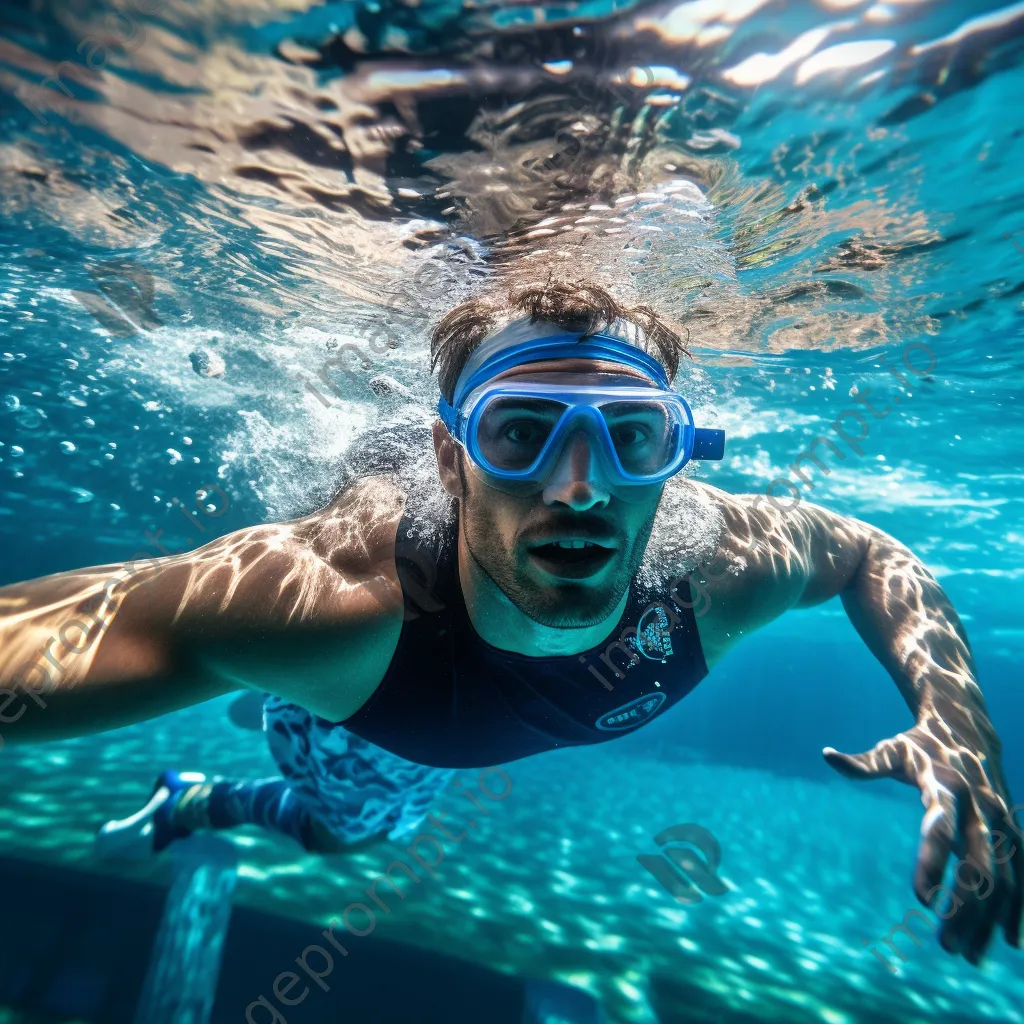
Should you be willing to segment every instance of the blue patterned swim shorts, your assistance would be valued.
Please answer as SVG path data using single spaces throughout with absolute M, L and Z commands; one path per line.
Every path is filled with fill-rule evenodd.
M 453 770 L 420 765 L 403 759 L 281 698 L 269 696 L 263 704 L 264 728 L 270 751 L 295 797 L 340 841 L 352 844 L 384 832 L 394 840 L 416 829 L 454 774 Z

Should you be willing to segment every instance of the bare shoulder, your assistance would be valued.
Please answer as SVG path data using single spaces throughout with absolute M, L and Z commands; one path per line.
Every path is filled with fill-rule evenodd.
M 257 525 L 239 530 L 186 555 L 158 560 L 163 579 L 184 574 L 188 577 L 178 615 L 187 617 L 191 606 L 208 613 L 211 596 L 218 595 L 218 619 L 225 620 L 257 614 L 265 626 L 286 625 L 290 628 L 313 622 L 323 625 L 337 619 L 369 618 L 395 603 L 391 598 L 400 593 L 395 566 L 395 537 L 405 504 L 405 494 L 388 478 L 372 478 L 352 483 L 324 508 L 295 520 Z
M 395 540 L 405 503 L 405 494 L 389 479 L 371 478 L 351 484 L 325 508 L 290 522 L 257 526 L 227 536 L 191 554 L 189 564 L 179 567 L 188 577 L 175 617 L 187 629 L 205 664 L 227 677 L 287 698 L 330 720 L 340 721 L 355 713 L 383 678 L 401 632 L 404 617 L 402 591 L 396 568 Z
M 721 519 L 722 525 L 713 562 L 726 564 L 732 577 L 755 579 L 767 576 L 777 579 L 782 575 L 809 570 L 813 562 L 825 556 L 842 560 L 845 553 L 851 557 L 859 557 L 867 543 L 879 531 L 862 521 L 841 515 L 809 502 L 803 502 L 788 508 L 781 502 L 771 503 L 764 494 L 733 494 L 702 484 L 700 488 L 706 500 L 712 503 Z
M 343 576 L 354 579 L 364 578 L 388 563 L 393 564 L 397 529 L 405 508 L 406 495 L 392 478 L 374 477 L 356 482 L 344 490 L 325 508 L 292 524 L 294 539 Z
M 701 484 L 706 499 L 712 502 L 723 523 L 713 556 L 699 562 L 690 579 L 698 610 L 698 626 L 709 666 L 742 637 L 791 609 L 808 606 L 834 595 L 855 572 L 875 531 L 867 524 L 806 502 L 788 509 L 783 501 L 772 504 L 763 493 L 735 495 Z

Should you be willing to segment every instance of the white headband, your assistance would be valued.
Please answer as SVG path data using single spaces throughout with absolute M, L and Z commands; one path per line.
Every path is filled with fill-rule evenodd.
M 469 357 L 459 376 L 454 389 L 454 394 L 459 394 L 463 386 L 477 370 L 496 353 L 526 341 L 575 333 L 546 321 L 531 321 L 529 317 L 521 317 L 485 338 Z M 631 322 L 619 319 L 600 332 L 604 336 L 615 338 L 642 349 L 646 338 L 641 328 Z M 584 337 L 579 332 L 576 337 Z

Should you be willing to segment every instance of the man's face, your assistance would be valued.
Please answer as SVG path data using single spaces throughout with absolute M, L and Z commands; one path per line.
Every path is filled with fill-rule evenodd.
M 612 492 L 594 443 L 584 431 L 569 434 L 541 490 L 531 485 L 524 493 L 506 485 L 498 486 L 458 448 L 461 525 L 470 554 L 484 572 L 522 612 L 543 625 L 563 628 L 596 625 L 612 613 L 642 562 L 663 487 L 662 483 Z M 642 375 L 618 364 L 591 360 L 554 360 L 509 370 L 494 380 L 552 383 L 627 385 L 650 382 Z

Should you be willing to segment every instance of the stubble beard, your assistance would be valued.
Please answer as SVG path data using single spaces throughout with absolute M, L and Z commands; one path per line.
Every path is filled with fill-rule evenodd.
M 479 568 L 524 615 L 543 626 L 554 628 L 582 628 L 600 624 L 613 612 L 640 568 L 654 523 L 657 507 L 653 511 L 632 540 L 625 557 L 616 556 L 618 565 L 611 580 L 599 587 L 588 586 L 585 582 L 567 581 L 545 584 L 524 580 L 525 571 L 517 568 L 515 554 L 507 548 L 485 508 L 479 507 L 470 493 L 460 501 L 460 519 L 469 554 Z

